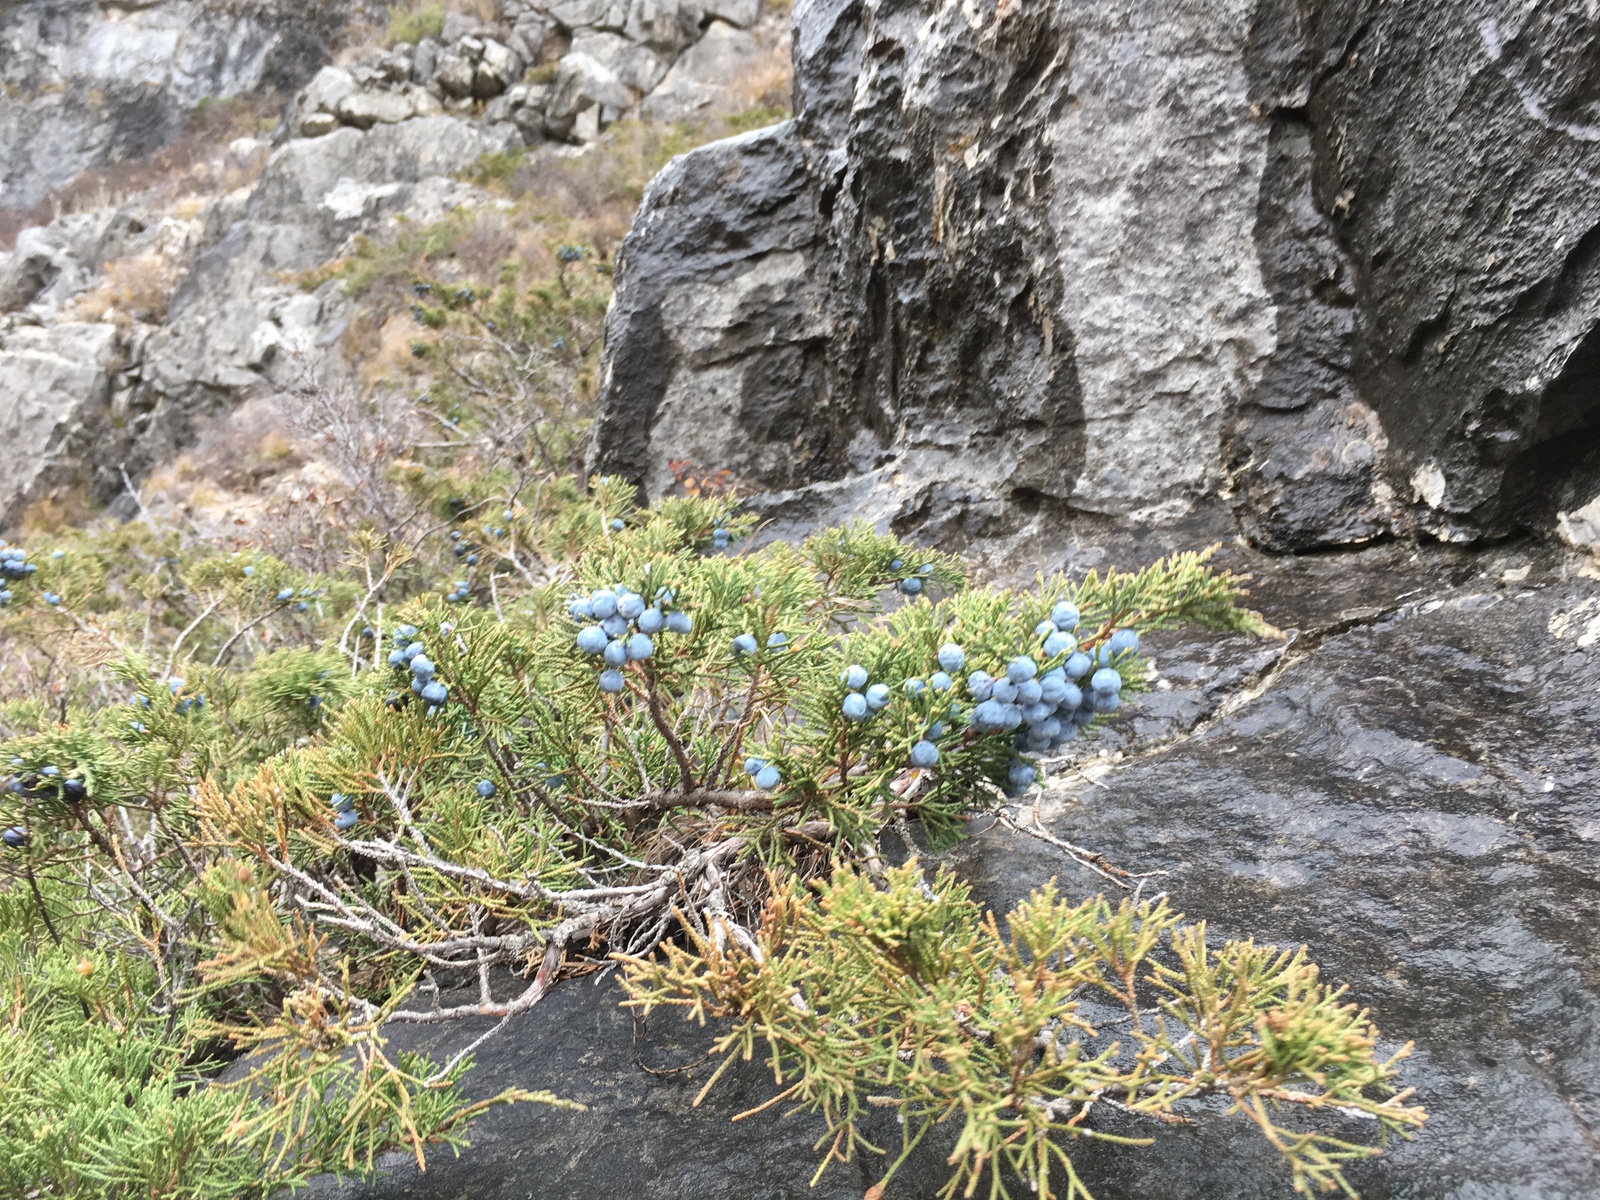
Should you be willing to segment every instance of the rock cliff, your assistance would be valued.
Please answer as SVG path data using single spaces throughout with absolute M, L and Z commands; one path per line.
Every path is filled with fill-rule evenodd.
M 655 184 L 621 258 L 595 464 L 661 492 L 668 459 L 725 468 L 774 490 L 813 486 L 805 502 L 864 478 L 898 525 L 979 535 L 1016 526 L 1041 510 L 1101 513 L 1158 521 L 1222 500 L 1257 544 L 1282 551 L 1415 532 L 1460 541 L 1550 522 L 1597 490 L 1600 196 L 1586 181 L 1600 162 L 1600 94 L 1591 71 L 1600 25 L 1580 0 L 1533 6 L 1442 0 L 1229 0 L 933 3 L 929 0 L 799 0 L 794 9 L 795 123 L 734 143 L 701 148 Z
M 504 0 L 491 19 L 433 5 L 413 42 L 374 32 L 366 9 L 293 0 L 167 1 L 119 6 L 69 0 L 25 0 L 0 9 L 0 81 L 10 97 L 0 109 L 0 236 L 16 229 L 13 248 L 0 251 L 0 427 L 12 434 L 0 450 L 0 521 L 15 516 L 48 485 L 87 480 L 93 500 L 133 511 L 129 487 L 194 440 L 197 422 L 305 378 L 348 379 L 356 371 L 339 344 L 354 315 L 341 282 L 306 287 L 307 274 L 358 246 L 506 203 L 463 179 L 483 157 L 536 151 L 552 158 L 579 154 L 627 115 L 661 123 L 692 122 L 760 99 L 730 100 L 743 76 L 759 71 L 784 35 L 756 0 Z M 250 113 L 269 112 L 264 128 L 175 156 L 207 102 L 233 97 Z
M 147 155 L 176 138 L 196 103 L 278 89 L 289 93 L 306 81 L 322 62 L 353 8 L 304 0 L 233 0 L 220 4 L 189 0 L 106 0 L 29 0 L 0 6 L 0 87 L 6 98 L 0 109 L 0 208 L 26 209 L 85 170 Z

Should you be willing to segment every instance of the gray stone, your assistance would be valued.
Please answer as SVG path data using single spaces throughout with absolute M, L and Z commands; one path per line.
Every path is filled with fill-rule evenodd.
M 301 119 L 297 132 L 302 138 L 315 138 L 324 136 L 340 126 L 340 122 L 336 114 L 324 112 L 314 112 Z
M 91 285 L 104 263 L 130 253 L 153 235 L 142 220 L 129 211 L 117 208 L 106 208 L 65 215 L 46 225 L 22 229 L 11 252 L 0 254 L 0 310 L 16 310 L 32 305 L 55 310 Z
M 1575 548 L 1600 553 L 1600 494 L 1586 504 L 1570 513 L 1563 512 L 1558 515 L 1557 530 L 1562 541 Z
M 509 47 L 518 54 L 525 63 L 534 64 L 544 61 L 546 45 L 550 44 L 555 28 L 554 23 L 542 14 L 529 14 L 517 19 L 508 42 Z
M 545 7 L 549 15 L 558 25 L 569 31 L 604 28 L 621 29 L 626 21 L 626 4 L 618 0 L 555 0 Z
M 623 32 L 631 40 L 648 46 L 667 56 L 674 55 L 695 42 L 701 34 L 703 22 L 707 15 L 706 5 L 700 0 L 630 0 Z
M 602 65 L 627 87 L 642 94 L 651 91 L 668 72 L 668 64 L 649 49 L 616 33 L 600 32 L 581 34 L 573 37 L 570 53 L 585 55 Z
M 292 130 L 300 136 L 315 137 L 328 132 L 327 122 L 318 118 L 326 116 L 338 117 L 341 103 L 358 93 L 358 86 L 350 71 L 328 65 L 323 68 L 297 97 L 292 107 L 289 122 Z
M 438 102 L 425 91 L 419 88 L 408 87 L 403 90 L 362 91 L 351 94 L 339 102 L 337 114 L 342 122 L 360 129 L 368 129 L 379 123 L 393 124 L 419 116 L 438 114 L 440 110 Z
M 702 38 L 681 55 L 643 104 L 642 111 L 653 119 L 671 121 L 685 119 L 725 103 L 730 85 L 736 82 L 760 48 L 753 34 L 717 19 L 709 25 Z
M 442 49 L 438 42 L 431 38 L 422 38 L 412 53 L 413 70 L 412 77 L 414 82 L 421 84 L 428 84 L 436 73 L 439 59 Z
M 349 6 L 285 0 L 267 4 L 214 4 L 201 0 L 164 0 L 146 5 L 104 6 L 93 0 L 22 0 L 0 6 L 0 130 L 0 208 L 27 209 L 84 171 L 150 154 L 181 133 L 200 100 L 235 97 L 273 88 L 294 92 L 326 61 L 348 19 Z
M 47 327 L 24 326 L 0 336 L 0 426 L 0 518 L 9 519 L 63 463 L 86 424 L 99 419 L 110 400 L 115 373 L 122 367 L 123 349 L 115 326 L 100 324 L 63 324 Z
M 457 43 L 462 39 L 487 32 L 489 28 L 480 19 L 468 13 L 454 10 L 445 13 L 441 34 L 441 41 L 446 45 Z
M 760 0 L 704 0 L 704 9 L 705 17 L 721 20 L 737 26 L 746 28 L 755 25 L 760 14 Z
M 802 471 L 787 466 L 769 484 L 841 481 L 867 446 L 917 472 L 924 495 L 906 499 L 906 520 L 959 503 L 1014 529 L 1044 507 L 1161 521 L 1225 496 L 1257 543 L 1284 551 L 1420 531 L 1455 541 L 1553 521 L 1600 468 L 1600 278 L 1600 194 L 1579 181 L 1600 168 L 1583 63 L 1600 37 L 1582 0 L 1559 0 L 1489 17 L 1465 0 L 1419 0 L 1401 7 L 1372 0 L 1186 0 L 1174 6 L 1123 0 L 929 8 L 910 0 L 799 0 L 794 10 L 795 96 L 818 223 L 806 275 L 824 281 L 833 322 L 819 401 L 810 375 L 768 397 L 774 409 L 814 408 L 819 440 Z M 645 382 L 612 372 L 601 408 L 640 409 Z M 662 116 L 685 111 L 677 67 L 645 107 Z M 629 258 L 660 260 L 636 238 L 619 263 L 625 289 Z M 602 440 L 597 462 L 625 460 Z
M 454 51 L 446 51 L 439 56 L 432 78 L 434 83 L 449 97 L 464 98 L 472 94 L 476 73 L 474 64 L 465 56 Z
M 516 52 L 497 41 L 485 39 L 475 67 L 473 81 L 473 95 L 479 99 L 487 99 L 502 93 L 522 74 L 523 64 Z
M 403 50 L 397 46 L 380 60 L 378 69 L 386 82 L 398 85 L 409 81 L 413 75 L 414 64 L 408 47 Z
M 484 121 L 491 123 L 512 121 L 521 129 L 525 138 L 532 141 L 543 136 L 543 114 L 550 92 L 550 84 L 516 84 L 500 96 L 489 102 L 484 109 Z
M 625 264 L 608 314 L 603 386 L 613 400 L 603 409 L 597 430 L 595 470 L 643 479 L 650 494 L 661 494 L 670 483 L 669 458 L 776 482 L 807 479 L 828 432 L 816 425 L 824 348 L 832 328 L 820 281 L 808 268 L 816 230 L 803 150 L 792 122 L 683 155 L 651 183 L 623 252 Z
M 546 124 L 561 137 L 575 132 L 579 119 L 587 115 L 594 132 L 598 132 L 598 120 L 603 109 L 621 112 L 632 106 L 635 96 L 607 67 L 588 55 L 580 53 L 569 53 L 561 59 L 546 111 Z M 578 140 L 591 140 L 594 134 L 579 136 Z

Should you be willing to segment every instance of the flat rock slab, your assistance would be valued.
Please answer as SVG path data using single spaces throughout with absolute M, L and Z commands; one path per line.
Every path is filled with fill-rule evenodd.
M 1363 1200 L 1579 1200 L 1600 1195 L 1600 851 L 1600 591 L 1591 566 L 1524 546 L 1477 556 L 1389 549 L 1267 566 L 1254 596 L 1273 623 L 1298 633 L 1278 644 L 1178 633 L 1152 639 L 1157 689 L 1088 749 L 1080 771 L 1063 771 L 1028 799 L 1052 831 L 1141 875 L 1214 934 L 1309 948 L 1326 975 L 1372 1012 L 1390 1047 L 1416 1042 L 1402 1075 L 1432 1116 L 1419 1138 L 1349 1172 Z M 659 1077 L 642 1070 L 694 1063 L 709 1037 L 666 1013 L 641 1032 L 616 1006 L 615 984 L 578 981 L 559 988 L 532 1015 L 484 1046 L 467 1086 L 477 1096 L 511 1085 L 550 1089 L 591 1106 L 583 1115 L 524 1105 L 491 1113 L 472 1128 L 474 1146 L 458 1159 L 436 1154 L 425 1176 L 399 1156 L 373 1185 L 319 1183 L 312 1195 L 365 1200 L 598 1200 L 619 1197 L 860 1197 L 881 1164 L 833 1168 L 811 1189 L 819 1122 L 771 1111 L 735 1124 L 729 1118 L 771 1096 L 771 1078 L 756 1064 L 732 1073 L 699 1109 L 689 1107 L 709 1068 Z M 1108 1131 L 1157 1139 L 1148 1149 L 1081 1143 L 1072 1154 L 1096 1200 L 1250 1200 L 1291 1195 L 1286 1167 L 1247 1123 L 1214 1107 L 1185 1129 L 1107 1124 Z M 1072 896 L 1103 886 L 1049 844 L 990 827 L 947 855 L 985 902 L 1002 911 L 1053 875 Z M 937 1145 L 898 1176 L 887 1197 L 926 1200 L 946 1177 Z M 396 1030 L 396 1043 L 446 1054 L 478 1030 Z

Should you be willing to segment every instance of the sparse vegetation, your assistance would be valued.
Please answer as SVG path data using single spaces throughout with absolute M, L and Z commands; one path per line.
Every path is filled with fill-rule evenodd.
M 390 44 L 401 43 L 415 44 L 425 37 L 438 38 L 442 32 L 445 10 L 442 4 L 434 2 L 426 2 L 407 7 L 394 7 L 389 10 L 388 36 Z

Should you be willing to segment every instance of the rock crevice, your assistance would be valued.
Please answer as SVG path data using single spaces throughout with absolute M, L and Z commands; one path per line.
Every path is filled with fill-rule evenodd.
M 812 415 L 803 457 L 752 434 L 714 463 L 774 489 L 839 482 L 864 470 L 883 470 L 891 520 L 982 528 L 1011 526 L 1039 505 L 1161 522 L 1221 499 L 1257 544 L 1288 551 L 1414 533 L 1461 541 L 1550 525 L 1600 492 L 1600 397 L 1595 391 L 1600 295 L 1592 283 L 1600 202 L 1588 183 L 1600 145 L 1586 138 L 1600 95 L 1582 64 L 1600 42 L 1596 18 L 1576 0 L 1487 17 L 1464 0 L 1254 0 L 936 5 L 910 0 L 802 0 L 794 10 L 796 127 L 813 218 L 802 281 L 827 318 L 816 371 L 774 380 L 767 404 Z M 710 447 L 679 437 L 695 420 L 624 433 L 613 412 L 638 423 L 646 377 L 611 369 L 594 463 L 658 493 L 667 481 L 624 446 L 651 444 L 667 458 L 691 458 Z M 634 271 L 694 280 L 703 249 L 659 224 L 640 223 L 624 250 L 608 353 L 617 365 L 634 353 L 626 338 L 665 293 L 629 286 Z M 729 229 L 754 232 L 771 197 L 713 182 L 698 203 Z M 740 150 L 705 147 L 709 181 L 738 176 Z M 784 322 L 748 309 L 737 336 Z

